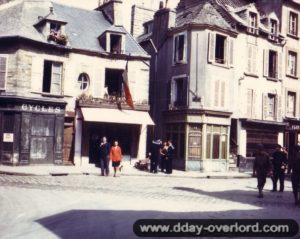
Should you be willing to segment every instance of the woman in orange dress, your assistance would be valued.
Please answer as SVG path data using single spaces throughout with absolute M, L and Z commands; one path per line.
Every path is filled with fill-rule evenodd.
M 120 166 L 120 172 L 121 170 L 120 164 L 122 160 L 122 151 L 119 145 L 118 146 L 118 141 L 115 141 L 114 144 L 115 145 L 111 147 L 110 154 L 110 160 L 112 161 L 112 165 L 114 169 L 114 177 L 116 177 L 117 171 L 119 168 Z

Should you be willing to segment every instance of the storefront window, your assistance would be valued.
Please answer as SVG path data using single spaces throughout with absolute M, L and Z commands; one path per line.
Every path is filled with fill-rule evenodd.
M 185 134 L 184 125 L 182 124 L 169 124 L 171 125 L 167 125 L 166 130 L 167 139 L 173 140 L 172 141 L 175 148 L 174 157 L 174 158 L 179 159 L 184 159 L 185 151 Z
M 227 157 L 227 149 L 228 139 L 227 141 L 228 133 L 228 127 L 224 126 L 207 126 L 207 135 L 206 140 L 207 138 L 206 147 L 206 158 L 209 159 L 226 159 Z
M 202 132 L 201 125 L 191 125 L 190 124 L 189 129 L 188 150 L 188 157 L 194 159 L 199 159 L 201 158 L 202 150 Z

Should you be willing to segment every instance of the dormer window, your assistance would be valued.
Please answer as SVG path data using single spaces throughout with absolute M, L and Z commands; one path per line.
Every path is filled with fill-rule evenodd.
M 251 12 L 249 12 L 249 19 L 248 32 L 254 34 L 258 34 L 258 17 L 257 13 Z
M 276 38 L 278 34 L 278 24 L 276 20 L 272 19 L 270 19 L 270 32 L 269 39 L 274 40 L 276 40 Z
M 111 53 L 120 54 L 122 51 L 122 35 L 112 34 L 110 34 L 110 48 L 109 52 Z
M 50 25 L 50 34 L 51 32 L 60 33 L 61 28 L 61 24 L 51 22 Z
M 125 33 L 121 32 L 115 32 L 107 31 L 98 37 L 98 39 L 100 44 L 103 49 L 107 52 L 114 54 L 122 54 L 125 50 Z

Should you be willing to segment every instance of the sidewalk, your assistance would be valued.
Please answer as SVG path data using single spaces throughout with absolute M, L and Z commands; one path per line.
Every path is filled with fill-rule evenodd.
M 53 176 L 76 175 L 100 175 L 100 169 L 94 166 L 95 165 L 90 165 L 85 167 L 73 166 L 45 165 L 39 165 L 17 166 L 12 166 L 0 165 L 0 174 L 19 175 L 30 176 L 37 175 L 42 175 L 47 176 L 51 175 Z M 173 174 L 167 174 L 160 172 L 156 174 L 151 173 L 146 171 L 141 171 L 133 167 L 135 162 L 135 161 L 130 162 L 126 160 L 123 164 L 123 169 L 121 173 L 122 176 L 142 176 L 165 177 L 179 177 L 202 178 L 248 178 L 252 175 L 248 173 L 232 172 L 208 172 L 188 171 L 173 170 Z

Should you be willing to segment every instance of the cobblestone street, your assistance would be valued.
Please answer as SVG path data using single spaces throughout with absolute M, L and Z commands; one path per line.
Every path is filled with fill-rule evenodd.
M 136 238 L 131 227 L 137 219 L 179 219 L 183 218 L 190 219 L 259 219 L 263 218 L 270 219 L 295 219 L 300 223 L 300 208 L 294 206 L 290 182 L 286 181 L 286 192 L 270 193 L 271 183 L 269 178 L 265 190 L 265 197 L 261 199 L 257 198 L 256 185 L 256 180 L 252 178 L 238 179 L 172 178 L 156 176 L 123 176 L 115 178 L 111 177 L 102 177 L 94 175 L 73 175 L 56 177 L 50 176 L 30 176 L 0 175 L 0 215 L 2 219 L 0 224 L 1 238 L 5 239 L 18 238 L 61 238 L 65 239 L 72 238 Z

